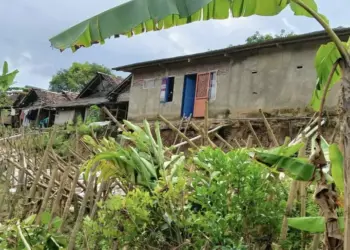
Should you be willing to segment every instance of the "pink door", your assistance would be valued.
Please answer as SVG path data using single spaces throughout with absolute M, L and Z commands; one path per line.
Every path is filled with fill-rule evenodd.
M 194 112 L 193 117 L 197 117 L 197 118 L 206 116 L 205 115 L 205 103 L 208 99 L 209 95 L 210 77 L 210 73 L 198 73 L 197 76 L 196 89 L 194 107 Z

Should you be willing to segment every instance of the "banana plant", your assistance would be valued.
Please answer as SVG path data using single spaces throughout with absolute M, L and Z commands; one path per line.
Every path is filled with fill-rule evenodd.
M 317 169 L 315 165 L 308 162 L 310 160 L 292 156 L 302 147 L 302 143 L 290 146 L 283 146 L 262 152 L 254 152 L 252 155 L 254 159 L 275 171 L 283 173 L 295 180 L 312 182 L 316 183 L 315 200 L 326 217 L 306 217 L 288 218 L 288 226 L 293 228 L 312 233 L 326 233 L 327 239 L 331 238 L 337 242 L 333 245 L 328 241 L 328 249 L 336 249 L 337 245 L 343 244 L 343 239 L 341 232 L 344 228 L 344 217 L 338 217 L 336 209 L 343 213 L 344 187 L 343 162 L 343 157 L 337 144 L 329 144 L 321 137 L 321 145 L 323 154 L 332 167 L 330 172 L 328 168 Z M 311 146 L 312 150 L 311 155 L 314 155 L 318 144 L 316 143 L 317 137 L 312 137 Z M 335 205 L 331 207 L 324 204 L 329 195 Z M 331 183 L 334 183 L 336 190 L 330 190 Z
M 3 65 L 3 71 L 1 76 L 0 74 L 0 91 L 3 92 L 7 91 L 10 86 L 14 83 L 14 80 L 16 76 L 19 72 L 18 70 L 15 70 L 11 72 L 9 72 L 8 67 L 8 63 L 5 61 Z
M 99 178 L 105 180 L 109 178 L 114 177 L 121 181 L 124 186 L 124 191 L 130 182 L 134 186 L 142 186 L 150 190 L 154 189 L 159 179 L 162 178 L 167 182 L 172 181 L 176 175 L 177 169 L 184 161 L 185 157 L 182 155 L 166 155 L 166 149 L 163 145 L 160 133 L 159 123 L 155 123 L 155 139 L 153 135 L 149 123 L 145 120 L 142 128 L 127 121 L 123 121 L 129 132 L 124 132 L 120 138 L 126 142 L 122 145 L 118 143 L 112 138 L 107 139 L 105 138 L 99 141 L 89 136 L 85 136 L 84 140 L 95 152 L 95 156 L 87 162 L 84 168 L 86 175 L 90 173 L 92 166 L 98 164 L 94 171 L 100 173 Z

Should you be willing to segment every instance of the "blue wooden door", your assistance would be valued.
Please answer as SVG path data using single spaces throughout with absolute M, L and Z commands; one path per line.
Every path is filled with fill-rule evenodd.
M 187 75 L 185 76 L 183 94 L 182 107 L 182 111 L 181 113 L 182 117 L 188 117 L 193 114 L 195 97 L 196 83 L 196 75 Z

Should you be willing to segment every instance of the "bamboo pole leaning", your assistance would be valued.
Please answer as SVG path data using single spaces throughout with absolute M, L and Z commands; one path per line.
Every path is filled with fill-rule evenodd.
M 168 126 L 175 132 L 179 134 L 179 136 L 185 140 L 189 145 L 195 149 L 199 149 L 199 147 L 192 142 L 194 141 L 192 141 L 180 131 L 169 121 L 161 115 L 159 113 L 158 117 Z
M 27 199 L 27 203 L 30 203 L 31 201 L 34 197 L 36 192 L 37 186 L 39 182 L 41 175 L 43 171 L 46 167 L 48 162 L 49 152 L 52 146 L 55 136 L 57 128 L 55 127 L 51 134 L 50 138 L 45 150 L 42 161 L 40 165 L 32 185 L 30 189 L 29 194 Z M 22 219 L 24 219 L 28 212 L 29 212 L 30 208 L 29 206 L 25 205 L 22 216 Z
M 68 245 L 67 250 L 74 250 L 76 238 L 81 228 L 83 220 L 85 213 L 87 202 L 88 202 L 89 194 L 92 191 L 95 177 L 94 171 L 97 165 L 96 165 L 94 166 L 93 166 L 89 174 L 86 193 L 81 203 L 81 205 L 79 211 L 78 216 L 71 234 Z
M 76 169 L 75 172 L 74 178 L 71 184 L 71 186 L 69 194 L 67 199 L 66 202 L 63 213 L 62 218 L 62 223 L 59 229 L 60 232 L 62 232 L 67 218 L 69 213 L 69 209 L 70 209 L 73 197 L 75 195 L 75 191 L 77 183 L 79 179 L 80 173 L 79 169 Z

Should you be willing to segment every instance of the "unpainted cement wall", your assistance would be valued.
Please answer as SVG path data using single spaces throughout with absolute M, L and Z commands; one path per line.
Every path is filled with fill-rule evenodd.
M 220 58 L 210 58 L 178 64 L 172 64 L 165 67 L 150 68 L 134 72 L 130 93 L 129 112 L 129 120 L 155 119 L 158 113 L 169 119 L 180 119 L 184 80 L 185 74 L 213 71 L 218 71 L 216 100 L 209 102 L 209 117 L 217 118 L 229 113 L 231 117 L 244 116 L 261 108 L 265 111 L 284 109 L 299 109 L 304 110 L 310 102 L 316 79 L 316 74 L 314 66 L 314 58 L 319 44 L 308 44 L 297 44 L 286 46 L 282 48 L 264 49 L 257 51 L 244 52 L 232 57 L 224 56 Z M 173 101 L 168 103 L 160 103 L 160 91 L 162 78 L 168 76 L 175 76 Z M 325 105 L 329 108 L 336 108 L 339 86 L 332 89 Z M 155 88 L 143 89 L 144 79 L 155 79 Z

